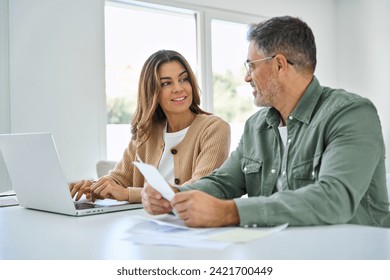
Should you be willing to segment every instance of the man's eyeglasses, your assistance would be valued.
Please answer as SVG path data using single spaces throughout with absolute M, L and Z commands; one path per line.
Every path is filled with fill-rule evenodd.
M 276 57 L 276 55 L 273 55 L 268 57 L 256 60 L 248 61 L 250 60 L 245 61 L 244 64 L 245 67 L 247 72 L 247 75 L 251 75 L 251 73 L 253 69 L 251 65 L 257 62 L 266 61 L 272 59 Z M 295 64 L 287 59 L 287 63 L 291 64 L 289 65 L 293 65 Z

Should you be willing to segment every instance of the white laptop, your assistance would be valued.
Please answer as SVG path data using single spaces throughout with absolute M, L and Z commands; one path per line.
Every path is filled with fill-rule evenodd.
M 0 149 L 10 177 L 12 186 L 21 207 L 34 209 L 75 216 L 89 215 L 116 211 L 142 208 L 142 204 L 130 204 L 126 202 L 120 202 L 113 200 L 98 200 L 94 203 L 85 200 L 82 202 L 77 202 L 72 199 L 67 182 L 63 173 L 53 137 L 50 133 L 31 133 L 27 134 L 0 134 Z

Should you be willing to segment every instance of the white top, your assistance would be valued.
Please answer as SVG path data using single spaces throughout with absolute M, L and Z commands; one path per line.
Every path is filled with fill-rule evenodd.
M 287 135 L 288 137 L 287 130 L 287 126 L 280 126 L 278 127 L 282 142 L 283 142 L 284 148 L 286 147 L 287 143 Z
M 184 129 L 177 132 L 170 133 L 166 132 L 167 129 L 164 130 L 164 142 L 165 144 L 163 154 L 160 160 L 158 168 L 159 171 L 162 175 L 170 184 L 175 185 L 174 180 L 175 179 L 174 174 L 174 158 L 171 149 L 179 144 L 184 138 L 189 128 L 189 127 Z

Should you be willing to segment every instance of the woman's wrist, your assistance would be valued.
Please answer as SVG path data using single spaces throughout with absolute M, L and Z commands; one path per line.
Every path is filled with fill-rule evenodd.
M 136 187 L 127 187 L 128 197 L 128 199 L 127 199 L 129 203 L 141 203 L 141 192 L 142 188 Z

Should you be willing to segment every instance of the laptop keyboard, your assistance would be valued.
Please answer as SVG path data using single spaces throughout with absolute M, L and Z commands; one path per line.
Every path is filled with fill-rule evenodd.
M 103 206 L 99 205 L 97 205 L 90 203 L 80 202 L 76 202 L 74 203 L 77 210 L 90 209 L 96 208 L 100 208 Z

